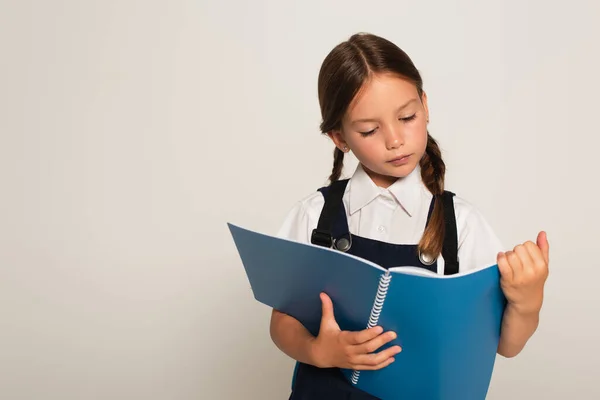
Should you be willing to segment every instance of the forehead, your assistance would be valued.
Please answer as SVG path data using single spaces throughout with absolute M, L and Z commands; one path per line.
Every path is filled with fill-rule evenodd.
M 418 94 L 416 86 L 409 80 L 390 74 L 376 74 L 363 84 L 360 90 L 351 103 L 347 113 L 351 118 L 371 117 L 397 111 L 398 107 L 413 99 L 418 99 Z

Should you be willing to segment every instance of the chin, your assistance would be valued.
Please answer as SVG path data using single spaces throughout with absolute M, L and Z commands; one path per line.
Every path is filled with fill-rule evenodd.
M 365 169 L 371 178 L 378 186 L 385 187 L 389 186 L 393 183 L 398 179 L 404 178 L 411 174 L 417 166 L 409 163 L 401 166 L 386 166 L 383 168 L 372 169 L 366 168 Z
M 413 172 L 418 165 L 411 163 L 407 164 L 398 166 L 391 166 L 393 165 L 386 166 L 385 171 L 382 171 L 381 175 L 386 175 L 397 178 L 405 178 Z

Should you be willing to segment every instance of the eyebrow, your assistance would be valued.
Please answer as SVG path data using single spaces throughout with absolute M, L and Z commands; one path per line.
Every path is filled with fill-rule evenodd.
M 411 104 L 418 101 L 415 97 L 402 105 L 395 111 L 398 112 L 409 106 Z M 377 120 L 378 119 L 370 118 L 363 118 L 365 119 L 360 119 L 354 120 L 350 123 L 353 124 L 365 122 L 376 122 Z

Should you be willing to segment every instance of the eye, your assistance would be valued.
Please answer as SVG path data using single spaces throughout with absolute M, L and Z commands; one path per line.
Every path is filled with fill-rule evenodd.
M 408 116 L 410 117 L 400 118 L 400 120 L 405 122 L 409 122 L 415 119 L 416 118 L 416 114 L 412 114 L 414 115 Z
M 366 137 L 372 135 L 376 130 L 376 128 L 369 131 L 365 132 L 358 132 L 364 137 Z

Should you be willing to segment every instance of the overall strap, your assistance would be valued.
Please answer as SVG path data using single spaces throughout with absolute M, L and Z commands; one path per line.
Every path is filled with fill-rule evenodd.
M 341 210 L 342 202 L 342 198 L 349 180 L 347 179 L 335 181 L 329 186 L 320 189 L 324 196 L 325 203 L 322 211 L 320 215 L 317 227 L 313 231 L 311 237 L 311 243 L 326 247 L 333 247 L 334 242 L 333 235 L 333 229 L 336 218 Z
M 310 243 L 330 248 L 334 247 L 334 237 L 335 223 L 339 213 L 343 212 L 342 208 L 342 198 L 349 180 L 345 179 L 336 181 L 329 186 L 319 189 L 323 193 L 325 202 L 317 226 L 312 232 Z M 445 224 L 445 232 L 442 253 L 445 262 L 444 273 L 446 275 L 456 274 L 459 270 L 457 226 L 453 199 L 455 194 L 449 191 L 444 191 L 441 196 L 435 196 L 435 198 L 431 203 L 428 212 L 427 225 L 432 213 L 434 201 L 441 200 L 443 205 Z
M 447 275 L 456 274 L 459 270 L 458 247 L 457 227 L 456 220 L 453 198 L 455 194 L 449 191 L 444 191 L 441 197 L 444 212 L 445 226 L 445 232 L 442 253 L 445 265 L 444 268 L 444 274 Z

